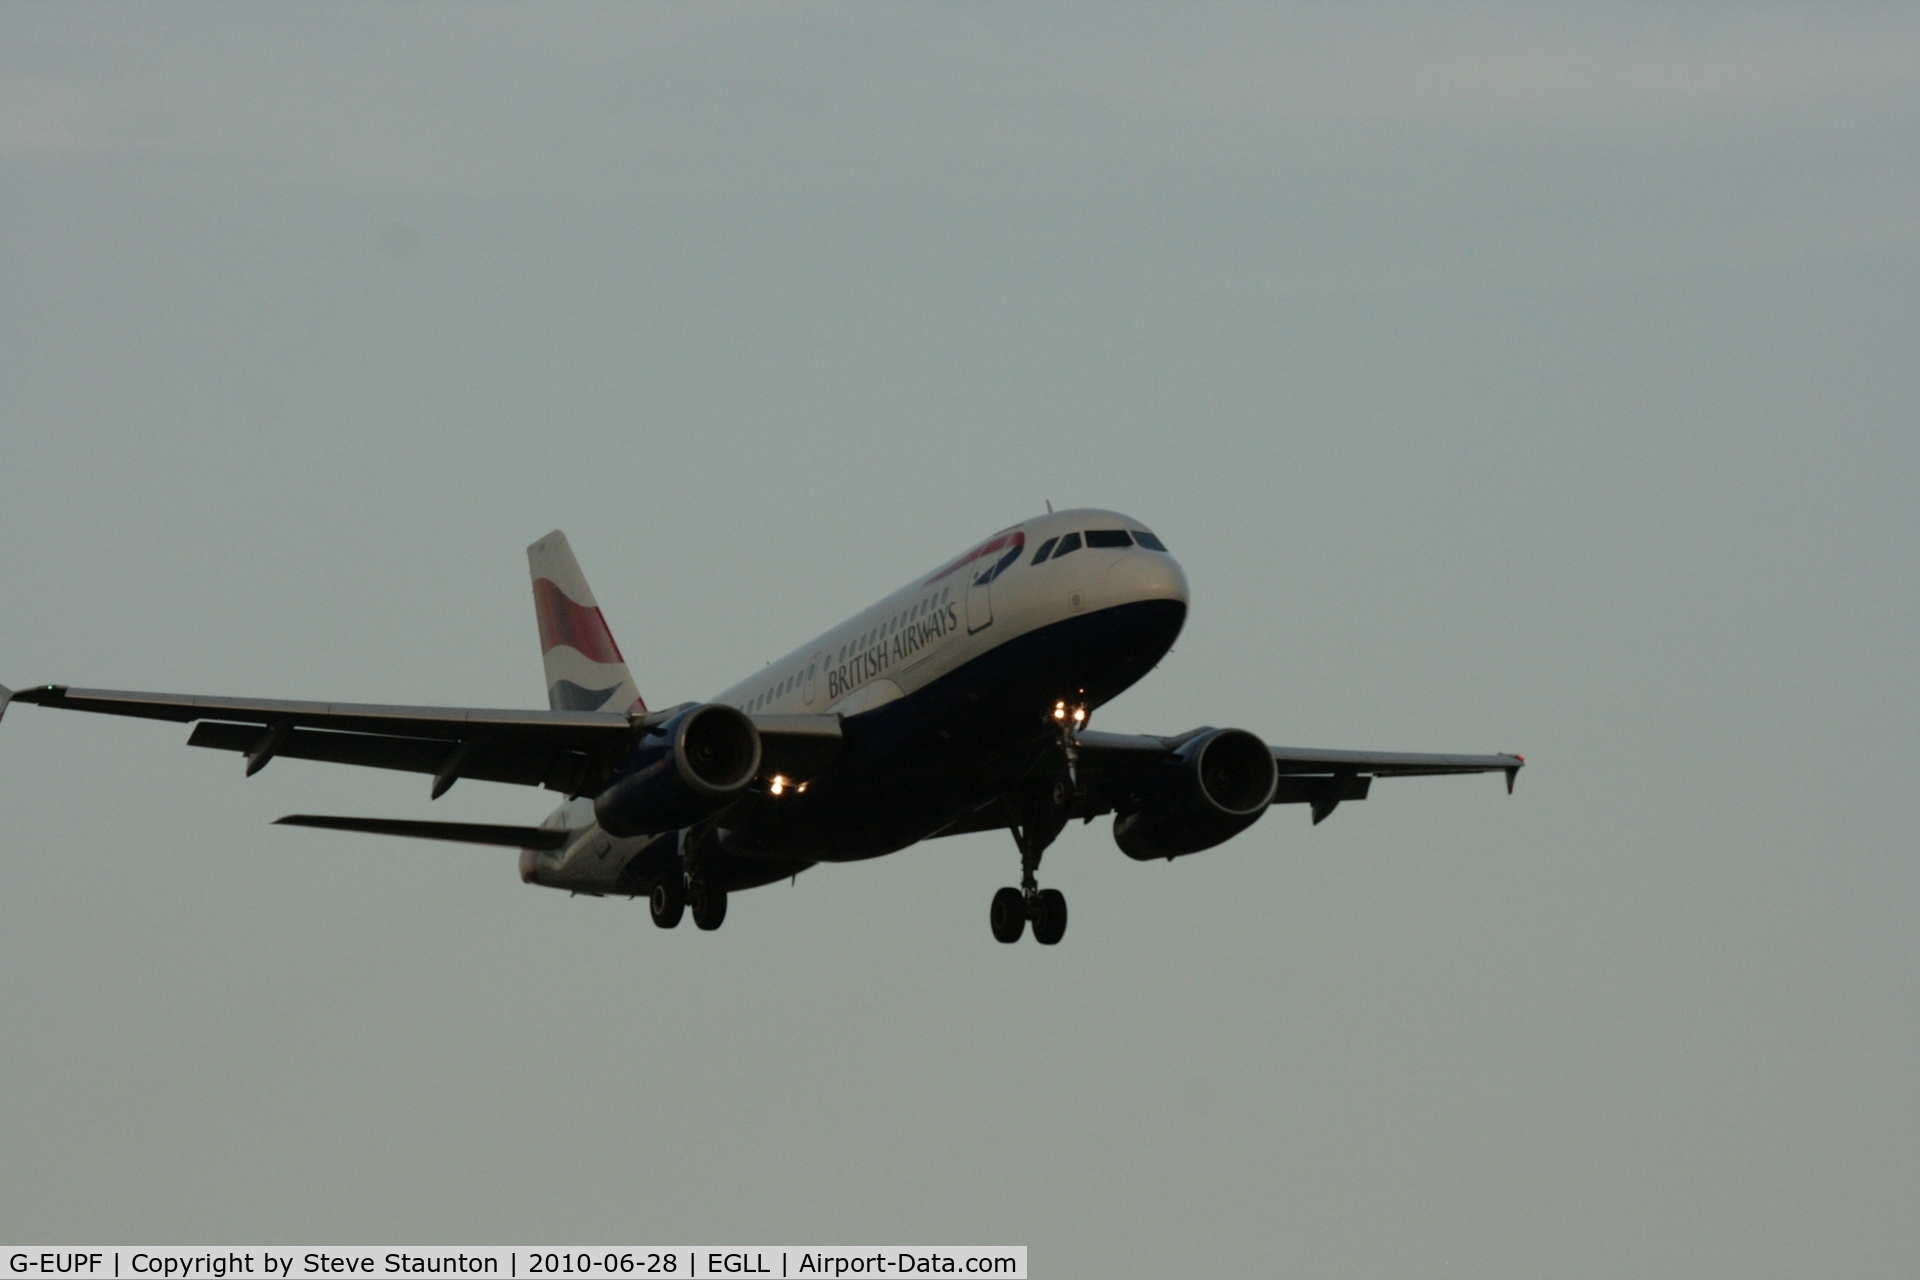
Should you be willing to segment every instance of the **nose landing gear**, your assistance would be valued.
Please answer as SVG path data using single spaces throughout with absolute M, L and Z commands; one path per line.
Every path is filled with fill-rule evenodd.
M 1042 847 L 1028 838 L 1024 829 L 1015 827 L 1016 840 L 1021 846 L 1023 875 L 1020 887 L 1004 887 L 995 894 L 990 907 L 990 924 L 993 935 L 999 942 L 1010 944 L 1019 941 L 1028 921 L 1032 922 L 1034 939 L 1043 945 L 1054 945 L 1061 941 L 1066 930 L 1068 915 L 1066 901 L 1062 892 L 1055 888 L 1040 889 L 1035 878 Z
M 1058 889 L 1039 889 L 1036 874 L 1043 852 L 1063 830 L 1080 797 L 1076 734 L 1086 720 L 1086 711 L 1057 704 L 1052 717 L 1060 731 L 1062 752 L 1058 766 L 1003 797 L 1009 826 L 1021 855 L 1022 877 L 1020 886 L 1000 888 L 991 902 L 990 923 L 994 938 L 1007 945 L 1018 941 L 1030 920 L 1035 941 L 1048 946 L 1059 944 L 1066 930 L 1068 917 L 1066 899 Z

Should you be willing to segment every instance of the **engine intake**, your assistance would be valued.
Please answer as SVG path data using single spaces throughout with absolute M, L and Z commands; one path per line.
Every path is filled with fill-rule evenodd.
M 655 834 L 687 826 L 719 810 L 747 790 L 761 766 L 761 740 L 752 720 L 736 708 L 721 704 L 707 704 L 690 710 L 661 725 L 644 737 L 623 766 L 624 775 L 594 799 L 595 818 L 603 830 L 618 838 Z
M 1277 784 L 1277 767 L 1265 742 L 1244 729 L 1203 730 L 1149 774 L 1134 792 L 1132 808 L 1123 808 L 1113 824 L 1114 839 L 1123 852 L 1138 860 L 1176 857 L 1214 847 L 1251 826 L 1266 812 Z

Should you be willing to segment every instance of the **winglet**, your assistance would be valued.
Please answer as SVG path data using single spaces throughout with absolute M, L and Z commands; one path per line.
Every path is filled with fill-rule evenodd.
M 13 691 L 4 686 L 0 686 L 0 719 L 3 719 L 6 707 L 13 697 Z
M 1507 790 L 1509 795 L 1513 794 L 1518 772 L 1520 768 L 1524 766 L 1525 760 L 1523 755 L 1516 754 L 1514 757 L 1519 763 L 1504 770 L 1506 778 Z

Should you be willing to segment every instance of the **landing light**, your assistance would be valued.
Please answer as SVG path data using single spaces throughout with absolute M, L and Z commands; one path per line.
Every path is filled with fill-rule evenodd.
M 1087 711 L 1083 708 L 1076 708 L 1073 713 L 1073 718 L 1076 723 L 1084 722 L 1087 717 Z
M 776 774 L 770 781 L 770 791 L 773 796 L 777 797 L 783 794 L 788 784 L 788 780 L 782 775 Z

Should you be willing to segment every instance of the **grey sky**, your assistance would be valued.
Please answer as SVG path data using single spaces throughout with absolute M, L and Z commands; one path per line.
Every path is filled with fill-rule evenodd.
M 1128 862 L 1101 823 L 1066 835 L 1044 867 L 1074 911 L 1059 949 L 993 944 L 986 903 L 1018 871 L 1010 839 L 969 836 L 739 896 L 720 934 L 657 933 L 641 908 L 521 887 L 508 854 L 268 827 L 290 810 L 533 821 L 548 797 L 468 782 L 429 807 L 425 781 L 283 761 L 251 780 L 177 729 L 16 708 L 0 727 L 0 1236 L 72 1240 L 1027 1242 L 1044 1277 L 1276 1271 L 1319 1276 L 1888 1275 L 1920 1265 L 1920 820 L 1915 819 L 1920 441 L 1920 18 L 1904 7 L 405 7 L 7 7 L 0 23 L 0 681 L 359 700 L 539 706 L 543 689 L 522 548 L 564 526 L 651 701 L 705 696 L 1043 501 L 1120 507 L 1161 532 L 1191 574 L 1195 611 L 1163 668 L 1098 718 L 1110 730 L 1240 724 L 1283 744 L 1528 753 L 1514 799 L 1492 779 L 1386 782 L 1319 828 L 1283 809 L 1226 848 L 1169 865 Z

